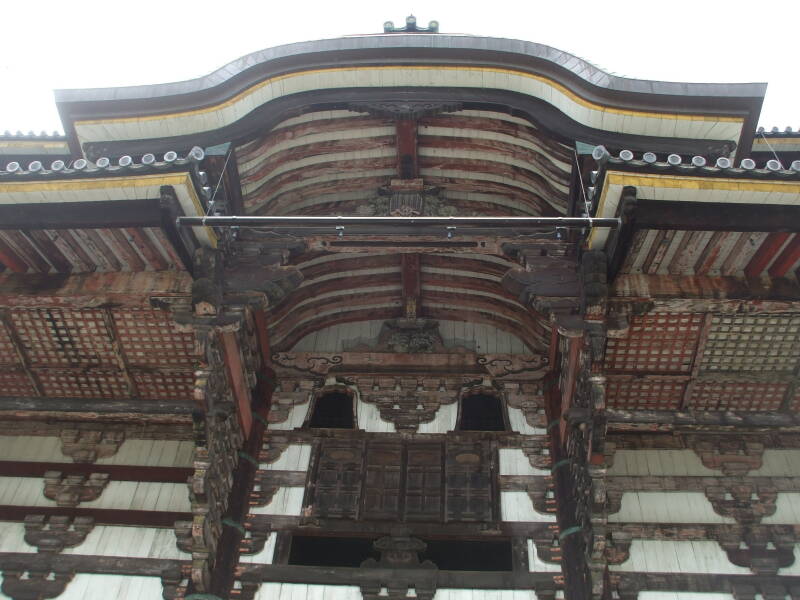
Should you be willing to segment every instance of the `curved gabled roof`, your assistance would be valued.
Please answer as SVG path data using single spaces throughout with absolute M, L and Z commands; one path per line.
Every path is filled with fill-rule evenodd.
M 393 34 L 360 36 L 285 45 L 249 54 L 202 78 L 176 83 L 119 88 L 57 91 L 57 102 L 68 137 L 91 155 L 119 153 L 121 143 L 136 151 L 137 142 L 159 140 L 180 148 L 193 139 L 202 145 L 232 140 L 241 141 L 289 116 L 314 108 L 340 106 L 343 102 L 395 99 L 413 95 L 422 99 L 455 100 L 474 104 L 466 108 L 502 107 L 547 125 L 558 137 L 593 142 L 603 138 L 636 148 L 659 148 L 692 151 L 729 150 L 735 145 L 748 145 L 766 88 L 765 84 L 701 84 L 649 81 L 616 77 L 572 55 L 541 44 L 513 40 L 456 35 Z

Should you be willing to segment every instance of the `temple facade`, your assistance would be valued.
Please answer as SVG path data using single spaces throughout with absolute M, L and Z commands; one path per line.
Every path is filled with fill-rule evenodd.
M 384 33 L 288 45 L 253 53 L 199 79 L 172 84 L 56 92 L 65 135 L 0 135 L 0 597 L 15 600 L 398 600 L 799 600 L 800 587 L 800 133 L 756 130 L 766 85 L 672 83 L 619 78 L 560 50 L 524 41 L 440 34 L 437 22 L 422 28 L 411 16 L 402 28 L 387 22 Z

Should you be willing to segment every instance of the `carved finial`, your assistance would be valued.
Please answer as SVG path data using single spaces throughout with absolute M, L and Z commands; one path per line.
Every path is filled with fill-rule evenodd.
M 439 33 L 439 24 L 437 20 L 430 21 L 427 28 L 417 26 L 417 18 L 413 15 L 409 15 L 406 19 L 406 23 L 405 27 L 395 27 L 393 21 L 388 21 L 384 23 L 384 33 Z

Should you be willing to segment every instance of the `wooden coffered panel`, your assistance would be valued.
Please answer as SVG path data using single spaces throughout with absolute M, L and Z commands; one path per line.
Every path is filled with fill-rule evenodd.
M 630 326 L 623 336 L 608 339 L 605 365 L 608 378 L 608 404 L 610 408 L 663 410 L 762 411 L 792 410 L 797 406 L 798 398 L 795 380 L 800 363 L 800 316 L 796 313 L 774 314 L 728 314 L 659 312 L 630 318 Z

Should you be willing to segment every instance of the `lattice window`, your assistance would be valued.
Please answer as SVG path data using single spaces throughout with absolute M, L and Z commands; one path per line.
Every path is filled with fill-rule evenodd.
M 712 323 L 701 361 L 701 371 L 793 371 L 800 360 L 800 315 L 715 315 L 712 319 Z
M 129 363 L 134 366 L 173 367 L 193 367 L 196 359 L 193 334 L 177 330 L 168 313 L 155 309 L 135 309 L 133 310 L 114 310 L 113 315 L 120 343 Z
M 319 457 L 315 492 L 314 511 L 315 515 L 322 517 L 357 518 L 361 490 L 363 454 L 363 447 L 361 442 L 326 440 L 322 446 Z
M 624 338 L 609 338 L 607 345 L 606 366 L 607 370 L 686 373 L 691 371 L 692 364 L 703 319 L 702 314 L 674 314 L 664 313 L 636 317 L 632 318 L 629 334 Z
M 719 381 L 721 382 L 699 382 L 694 385 L 689 404 L 689 408 L 702 410 L 761 411 L 774 411 L 780 408 L 788 385 L 784 383 L 768 383 L 756 382 L 748 383 Z
M 105 323 L 102 310 L 89 309 L 88 310 L 54 309 L 14 310 L 10 312 L 11 319 L 32 366 L 65 367 L 74 367 L 117 366 L 116 360 L 110 336 Z
M 489 444 L 448 444 L 446 464 L 446 517 L 448 521 L 492 521 L 492 486 L 491 469 L 492 463 Z
M 674 379 L 659 378 L 609 377 L 606 390 L 608 407 L 636 410 L 640 409 L 655 410 L 674 410 L 680 407 L 686 384 L 684 380 L 678 381 Z
M 366 459 L 364 514 L 364 519 L 398 519 L 399 515 L 402 477 L 402 446 L 398 443 L 373 443 L 369 444 Z
M 443 489 L 442 472 L 443 468 L 441 443 L 415 443 L 408 446 L 407 452 L 406 475 L 406 493 L 405 516 L 408 521 L 440 521 L 442 516 L 442 493 Z

